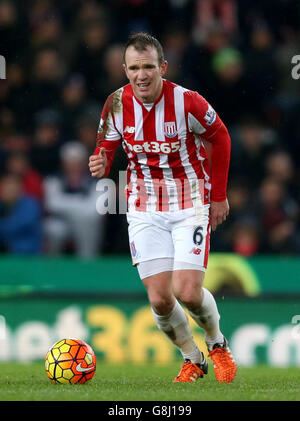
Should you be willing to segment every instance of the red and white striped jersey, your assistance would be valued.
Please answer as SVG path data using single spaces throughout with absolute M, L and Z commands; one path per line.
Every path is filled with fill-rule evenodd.
M 230 138 L 227 130 L 218 115 L 208 102 L 196 92 L 189 90 L 163 79 L 163 88 L 159 97 L 152 106 L 146 105 L 139 101 L 134 95 L 131 85 L 126 85 L 109 96 L 103 108 L 97 140 L 96 155 L 101 147 L 105 147 L 108 159 L 105 176 L 109 174 L 110 168 L 116 151 L 121 142 L 128 158 L 127 177 L 127 188 L 128 210 L 153 211 L 175 211 L 192 207 L 195 200 L 200 198 L 202 203 L 207 204 L 211 200 L 220 201 L 225 200 L 230 154 Z M 211 145 L 211 150 L 208 157 L 207 145 Z

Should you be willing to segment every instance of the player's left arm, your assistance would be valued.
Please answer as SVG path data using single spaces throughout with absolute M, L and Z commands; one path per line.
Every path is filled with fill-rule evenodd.
M 227 198 L 227 185 L 230 159 L 231 141 L 228 131 L 222 121 L 221 124 L 217 130 L 210 136 L 205 139 L 207 146 L 211 171 L 212 186 L 211 191 L 211 199 L 210 210 L 212 230 L 214 231 L 221 223 L 225 221 L 229 213 L 229 206 Z
M 206 100 L 197 93 L 193 93 L 193 97 L 191 103 L 191 108 L 193 115 L 199 123 L 201 128 L 201 133 L 197 133 L 202 139 L 206 149 L 211 171 L 211 203 L 210 210 L 212 229 L 215 230 L 227 217 L 229 213 L 229 206 L 227 198 L 227 186 L 230 160 L 231 144 L 230 136 L 226 127 L 216 112 Z

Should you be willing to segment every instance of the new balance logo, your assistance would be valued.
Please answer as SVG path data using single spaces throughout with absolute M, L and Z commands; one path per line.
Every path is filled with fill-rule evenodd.
M 191 254 L 200 255 L 201 251 L 201 249 L 193 247 L 190 251 L 189 253 Z
M 130 126 L 126 126 L 125 130 L 124 131 L 125 134 L 126 132 L 131 134 L 135 132 L 135 127 Z

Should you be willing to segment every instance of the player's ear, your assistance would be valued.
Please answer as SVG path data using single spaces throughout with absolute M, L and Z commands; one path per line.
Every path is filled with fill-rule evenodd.
M 129 79 L 127 71 L 127 68 L 125 62 L 122 66 L 127 78 Z
M 167 70 L 168 64 L 168 63 L 165 59 L 160 67 L 160 72 L 161 76 L 164 76 Z

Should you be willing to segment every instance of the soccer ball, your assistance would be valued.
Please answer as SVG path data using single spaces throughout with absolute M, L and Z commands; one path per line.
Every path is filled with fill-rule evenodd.
M 88 381 L 94 376 L 96 368 L 96 358 L 93 349 L 86 342 L 76 339 L 62 339 L 51 347 L 47 353 L 45 359 L 45 366 L 46 374 L 53 383 L 73 384 L 78 383 L 82 384 Z

